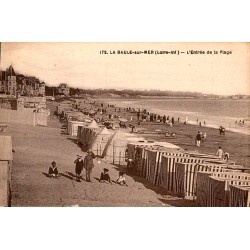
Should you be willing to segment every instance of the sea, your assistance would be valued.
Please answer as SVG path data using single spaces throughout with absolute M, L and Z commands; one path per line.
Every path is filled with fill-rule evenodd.
M 170 118 L 174 117 L 176 121 L 180 117 L 180 122 L 184 122 L 187 118 L 189 124 L 199 125 L 199 122 L 203 127 L 205 122 L 207 127 L 218 128 L 222 126 L 231 131 L 250 135 L 250 119 L 249 115 L 250 101 L 249 99 L 181 99 L 175 98 L 171 99 L 161 98 L 141 98 L 139 99 L 108 99 L 104 101 L 110 104 L 114 104 L 118 107 L 128 107 L 146 109 L 152 113 L 169 116 Z M 245 123 L 242 123 L 243 119 Z

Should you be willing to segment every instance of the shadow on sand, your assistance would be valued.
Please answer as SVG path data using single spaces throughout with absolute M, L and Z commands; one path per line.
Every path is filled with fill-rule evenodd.
M 191 200 L 187 200 L 182 198 L 174 199 L 169 199 L 165 198 L 167 199 L 162 198 L 158 199 L 163 203 L 164 203 L 171 206 L 178 207 L 197 207 L 197 205 L 195 201 Z
M 73 138 L 69 137 L 66 139 L 72 142 L 78 146 L 80 149 L 81 147 L 81 146 L 78 142 L 77 138 Z
M 48 173 L 43 172 L 41 173 L 47 177 L 49 177 Z

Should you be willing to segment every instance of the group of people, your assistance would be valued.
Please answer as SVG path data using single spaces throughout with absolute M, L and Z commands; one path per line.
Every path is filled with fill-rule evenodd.
M 202 126 L 202 122 L 200 120 L 200 123 L 198 118 L 197 117 L 196 123 L 197 125 Z M 206 121 L 203 121 L 203 124 L 206 128 Z
M 101 183 L 105 183 L 113 185 L 112 184 L 112 182 L 108 172 L 110 171 L 106 168 L 104 168 L 102 173 L 101 174 L 100 179 L 99 179 Z M 126 182 L 125 173 L 123 172 L 119 172 L 119 175 L 115 182 L 115 183 L 119 184 L 123 186 L 125 185 L 128 186 Z
M 244 120 L 240 121 L 242 120 L 239 120 L 239 123 L 236 119 L 235 124 L 242 125 L 244 125 L 245 121 Z
M 81 180 L 81 174 L 83 170 L 84 169 L 85 169 L 86 177 L 86 181 L 88 182 L 92 182 L 91 179 L 91 175 L 93 167 L 94 169 L 94 164 L 93 160 L 95 157 L 94 152 L 93 154 L 92 150 L 88 150 L 87 154 L 83 160 L 81 155 L 77 155 L 77 159 L 74 161 L 75 165 L 75 171 L 76 181 L 80 182 Z M 54 160 L 49 168 L 48 175 L 48 176 L 52 178 L 57 178 L 59 177 L 59 173 L 55 162 Z M 111 179 L 109 175 L 109 170 L 106 168 L 104 168 L 99 180 L 102 183 L 108 183 L 112 184 Z M 126 182 L 125 176 L 125 172 L 119 172 L 119 175 L 115 182 L 115 183 L 119 184 L 123 186 L 124 185 L 128 186 Z

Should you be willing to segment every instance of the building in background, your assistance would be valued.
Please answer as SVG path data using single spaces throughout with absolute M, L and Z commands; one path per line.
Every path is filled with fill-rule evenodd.
M 66 83 L 61 83 L 58 88 L 58 93 L 62 95 L 69 96 L 70 94 L 70 89 L 67 85 Z
M 10 96 L 45 96 L 45 83 L 40 81 L 39 79 L 33 76 L 25 76 L 22 74 L 17 74 L 14 69 L 12 65 L 10 67 L 5 70 L 7 71 L 0 71 L 0 93 Z

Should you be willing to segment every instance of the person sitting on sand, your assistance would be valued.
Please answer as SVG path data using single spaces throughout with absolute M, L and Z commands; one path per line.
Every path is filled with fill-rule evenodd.
M 56 166 L 56 162 L 54 161 L 50 164 L 53 166 L 50 166 L 48 173 L 49 177 L 52 178 L 57 178 L 58 176 L 58 171 Z
M 227 151 L 224 155 L 224 160 L 229 161 L 229 153 Z
M 111 183 L 112 185 L 111 180 L 109 174 L 108 175 L 109 170 L 106 168 L 104 168 L 102 174 L 101 172 L 100 181 L 101 183 L 105 183 L 110 184 Z
M 175 132 L 172 132 L 171 135 L 173 137 L 176 135 Z
M 128 186 L 126 182 L 125 175 L 125 173 L 123 172 L 119 172 L 119 177 L 117 178 L 116 183 L 121 185 L 124 186 L 124 185 Z
M 168 132 L 167 130 L 165 136 L 168 137 L 170 136 L 169 130 Z

